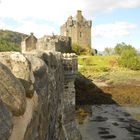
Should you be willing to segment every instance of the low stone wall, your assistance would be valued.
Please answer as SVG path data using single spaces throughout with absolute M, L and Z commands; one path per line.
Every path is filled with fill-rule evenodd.
M 30 52 L 23 54 L 16 52 L 1 52 L 0 55 L 0 140 L 81 140 L 81 136 L 77 128 L 75 121 L 75 94 L 74 83 L 75 77 L 77 70 L 77 58 L 74 54 L 70 54 L 52 53 L 45 51 L 34 51 Z
M 63 53 L 71 53 L 72 51 L 71 43 L 71 39 L 70 37 L 62 36 L 55 35 L 51 36 L 46 36 L 45 34 L 45 36 L 39 39 L 38 38 L 37 44 L 37 46 L 36 44 L 38 50 L 46 50 L 50 51 L 55 52 L 55 51 Z

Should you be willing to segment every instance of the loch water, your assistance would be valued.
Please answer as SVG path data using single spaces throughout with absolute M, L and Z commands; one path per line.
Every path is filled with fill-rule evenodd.
M 78 127 L 81 133 L 83 140 L 140 140 L 140 106 L 131 107 L 127 106 L 123 107 L 118 105 L 112 104 L 114 105 L 96 105 L 90 106 L 91 110 L 91 114 L 90 114 L 84 119 L 82 124 L 78 124 Z

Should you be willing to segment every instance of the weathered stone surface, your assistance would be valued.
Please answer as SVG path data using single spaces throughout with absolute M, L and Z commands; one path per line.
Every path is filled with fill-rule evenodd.
M 12 112 L 13 114 L 17 116 L 22 115 L 25 111 L 26 106 L 25 91 L 22 85 L 21 84 L 11 72 L 7 67 L 0 63 L 0 97 L 1 99 L 7 106 Z
M 21 42 L 21 44 L 22 52 L 31 51 L 36 49 L 37 38 L 32 34 L 34 33 L 31 33 L 31 35 L 25 38 L 24 41 Z
M 64 53 L 68 52 L 66 53 L 70 53 L 72 52 L 71 43 L 71 39 L 70 37 L 62 36 L 55 35 L 51 36 L 46 36 L 45 34 L 45 36 L 39 39 L 38 40 L 37 45 L 37 49 L 40 50 L 47 50 L 53 52 L 60 52 Z
M 35 140 L 36 137 L 37 139 L 37 135 L 36 134 L 38 133 L 34 134 L 30 133 L 35 129 L 36 130 L 38 129 L 37 126 L 39 122 L 38 118 L 36 122 L 35 120 L 36 116 L 35 115 L 39 116 L 35 113 L 35 112 L 39 110 L 38 107 L 38 97 L 36 93 L 34 93 L 34 96 L 30 99 L 31 98 L 27 98 L 27 105 L 25 113 L 20 117 L 14 117 L 13 120 L 14 125 L 12 133 L 9 139 L 10 140 L 23 140 L 25 136 L 26 131 L 28 130 L 28 134 L 31 134 L 29 135 L 28 135 L 27 140 L 31 140 L 30 138 L 32 138 L 32 140 Z M 28 126 L 31 122 L 33 123 L 33 126 L 29 131 Z
M 43 51 L 38 52 L 34 51 L 35 52 L 29 52 L 21 56 L 25 59 L 25 65 L 27 61 L 30 65 L 34 75 L 35 80 L 34 87 L 34 95 L 30 98 L 26 98 L 27 105 L 24 114 L 21 116 L 13 116 L 13 123 L 14 124 L 12 133 L 8 140 L 81 140 L 80 134 L 76 126 L 74 114 L 75 114 L 75 98 L 74 81 L 77 68 L 76 64 L 76 56 L 67 54 L 63 57 L 61 53 L 55 53 Z M 16 90 L 15 87 L 14 80 L 16 80 L 20 83 L 13 75 L 15 79 L 11 79 L 9 84 L 11 89 L 12 93 Z M 17 61 L 12 61 L 6 58 L 6 59 L 12 63 L 11 68 L 11 72 L 15 68 L 13 64 L 17 63 Z M 31 73 L 28 67 L 29 66 L 25 67 L 17 64 L 17 72 L 20 66 L 24 68 L 24 70 L 27 68 L 27 72 Z M 8 94 L 8 96 L 10 99 L 14 96 Z M 0 59 L 4 59 L 6 57 L 0 57 Z M 17 56 L 17 53 L 14 54 L 11 55 Z M 7 73 L 3 69 L 3 73 Z M 29 74 L 28 76 L 23 78 L 29 78 Z M 24 90 L 23 86 L 20 84 L 23 89 Z M 13 105 L 13 102 L 9 106 Z M 3 60 L 7 65 L 10 66 Z
M 34 91 L 34 87 L 33 85 L 34 81 L 34 77 L 32 71 L 31 66 L 29 62 L 24 55 L 18 52 L 0 52 L 0 62 L 7 66 L 12 72 L 16 77 L 17 78 L 20 80 L 24 87 L 26 92 L 26 96 L 31 98 L 33 95 Z
M 48 72 L 48 70 L 47 66 L 43 60 L 36 56 L 33 56 L 36 54 L 32 55 L 34 54 L 27 54 L 25 55 L 28 60 L 30 61 L 34 75 L 35 75 L 41 78 Z
M 36 81 L 35 84 L 35 88 L 39 96 L 40 102 L 44 102 L 43 103 L 41 107 L 42 112 L 39 115 L 40 124 L 39 125 L 40 131 L 39 135 L 39 139 L 54 140 L 59 138 L 59 132 L 61 131 L 60 128 L 58 130 L 59 121 L 59 117 L 61 114 L 61 99 L 63 91 L 63 66 L 62 68 L 60 53 L 54 55 L 51 53 L 45 53 L 44 51 L 41 55 L 41 52 L 39 57 L 40 57 L 44 63 L 43 62 L 40 66 L 42 67 L 36 71 L 35 76 Z M 41 63 L 41 61 L 38 57 L 38 61 L 37 63 L 38 65 L 40 61 Z M 44 75 L 43 77 L 41 73 L 43 71 L 44 71 Z
M 75 88 L 74 86 L 75 76 L 77 72 L 77 56 L 74 54 L 63 54 L 63 61 L 62 61 L 64 69 L 64 92 L 62 100 L 63 102 L 63 111 L 62 118 L 63 130 L 65 133 L 64 138 L 70 140 L 80 140 L 82 139 L 80 134 L 77 128 L 76 129 L 75 116 Z
M 13 126 L 12 119 L 12 115 L 11 114 L 5 105 L 0 101 L 0 140 L 7 140 L 11 134 Z

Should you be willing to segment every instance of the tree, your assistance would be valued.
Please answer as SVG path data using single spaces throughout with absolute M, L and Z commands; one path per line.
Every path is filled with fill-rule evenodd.
M 122 43 L 118 43 L 115 47 L 114 50 L 115 54 L 121 55 L 123 52 L 124 51 L 127 49 L 135 50 L 135 49 L 132 45 L 128 45 L 123 42 Z
M 120 55 L 119 64 L 124 67 L 134 70 L 140 70 L 140 58 L 137 53 L 136 49 L 130 45 L 126 45 L 128 46 L 121 46 L 119 49 L 117 48 Z

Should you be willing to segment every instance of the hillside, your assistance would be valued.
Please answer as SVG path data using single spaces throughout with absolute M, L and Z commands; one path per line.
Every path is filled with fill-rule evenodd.
M 23 38 L 24 38 L 28 35 L 21 33 L 8 30 L 0 30 L 0 51 L 20 51 L 20 46 L 22 39 Z

